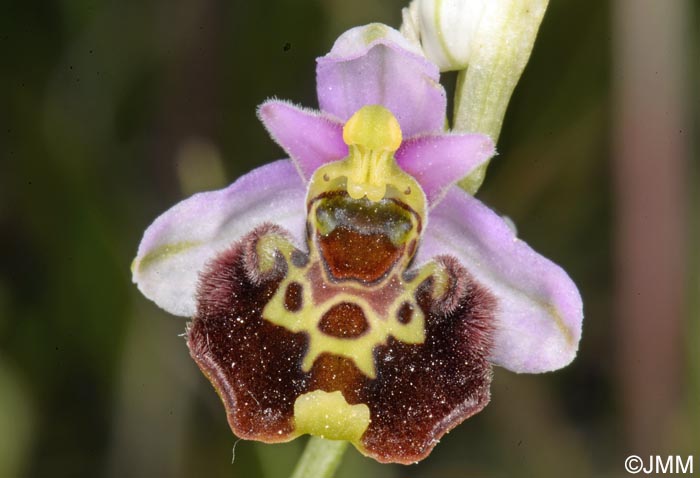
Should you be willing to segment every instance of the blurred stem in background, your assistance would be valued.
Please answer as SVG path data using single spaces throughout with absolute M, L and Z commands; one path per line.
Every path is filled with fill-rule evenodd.
M 696 450 L 700 443 L 700 347 L 698 343 L 700 339 L 700 160 L 700 138 L 697 133 L 700 129 L 700 104 L 696 101 L 690 103 L 696 107 L 690 112 L 688 132 L 692 162 L 689 176 L 690 192 L 689 250 L 691 267 L 687 289 L 688 293 L 689 325 L 685 344 L 687 353 L 685 358 L 688 365 L 689 386 L 685 404 L 691 422 L 689 426 L 691 434 L 688 438 L 690 443 L 695 444 Z M 687 55 L 691 60 L 689 64 L 690 70 L 689 85 L 696 85 L 685 91 L 688 95 L 692 94 L 693 88 L 697 92 L 700 81 L 700 32 L 697 27 L 700 16 L 700 2 L 695 2 L 689 14 L 688 24 L 696 26 L 687 33 Z
M 686 241 L 688 230 L 688 189 L 690 144 L 689 113 L 684 99 L 687 95 L 690 3 L 685 0 L 616 0 L 614 8 L 613 82 L 614 88 L 614 189 L 616 200 L 615 222 L 617 351 L 618 385 L 621 389 L 621 407 L 629 451 L 640 455 L 672 452 L 675 438 L 671 433 L 682 390 L 682 330 L 690 331 L 691 323 L 686 321 L 686 286 L 689 245 Z
M 26 387 L 21 381 L 11 364 L 0 353 L 0 430 L 4 430 L 0 437 L 0 476 L 8 477 L 13 476 L 20 476 L 23 462 L 29 454 L 30 439 L 34 425 L 34 411 L 35 401 L 28 395 Z

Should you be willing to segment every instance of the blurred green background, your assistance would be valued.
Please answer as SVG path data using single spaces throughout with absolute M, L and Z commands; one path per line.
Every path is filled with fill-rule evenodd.
M 280 446 L 238 441 L 229 430 L 219 398 L 190 359 L 182 336 L 185 320 L 169 316 L 141 296 L 131 282 L 129 267 L 143 231 L 158 214 L 195 191 L 221 187 L 255 167 L 283 155 L 254 116 L 257 105 L 273 95 L 316 108 L 314 58 L 327 52 L 338 35 L 353 26 L 379 20 L 398 28 L 403 2 L 364 0 L 173 1 L 11 0 L 3 2 L 0 34 L 0 477 L 284 477 L 295 462 L 305 439 Z M 557 0 L 550 5 L 529 64 L 513 98 L 494 160 L 479 197 L 517 223 L 520 237 L 565 268 L 582 290 L 586 316 L 579 357 L 567 369 L 540 376 L 495 371 L 492 404 L 446 436 L 428 459 L 411 467 L 380 465 L 349 450 L 339 477 L 627 477 L 622 464 L 629 454 L 695 455 L 695 469 L 700 470 L 700 364 L 698 156 L 698 108 L 699 1 L 619 0 L 615 1 Z

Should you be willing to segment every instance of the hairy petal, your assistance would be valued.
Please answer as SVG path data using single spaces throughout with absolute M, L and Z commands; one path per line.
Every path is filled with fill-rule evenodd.
M 558 369 L 570 363 L 576 355 L 580 338 L 583 314 L 581 298 L 575 285 L 563 269 L 537 253 L 515 236 L 504 220 L 476 199 L 455 187 L 448 192 L 442 202 L 430 212 L 429 223 L 416 259 L 417 265 L 426 262 L 435 255 L 446 254 L 456 257 L 472 275 L 474 279 L 494 296 L 497 302 L 494 325 L 494 343 L 490 358 L 493 363 L 517 372 L 537 373 Z
M 488 136 L 481 134 L 440 134 L 415 137 L 404 142 L 396 154 L 397 162 L 402 169 L 413 176 L 419 182 L 432 206 L 436 205 L 452 185 L 469 174 L 477 167 L 492 157 L 495 153 L 494 143 Z
M 299 243 L 303 242 L 305 222 L 305 186 L 290 160 L 281 160 L 259 168 L 242 177 L 225 189 L 197 194 L 177 204 L 157 218 L 145 232 L 132 267 L 133 280 L 145 296 L 170 313 L 182 316 L 194 316 L 196 309 L 196 291 L 199 275 L 207 263 L 258 225 L 265 223 L 278 224 L 293 234 L 295 240 Z
M 404 138 L 423 133 L 442 131 L 445 123 L 446 94 L 439 82 L 439 72 L 437 67 L 423 57 L 419 49 L 395 30 L 383 24 L 371 24 L 349 30 L 340 36 L 329 53 L 317 60 L 317 92 L 320 106 L 322 110 L 335 116 L 344 122 L 363 106 L 371 104 L 379 104 L 390 110 L 399 121 Z
M 258 116 L 271 136 L 291 157 L 305 181 L 308 181 L 315 170 L 326 163 L 344 158 L 348 153 L 348 146 L 343 142 L 342 131 L 343 125 L 324 116 L 319 112 L 295 106 L 288 102 L 276 100 L 268 100 L 258 108 Z

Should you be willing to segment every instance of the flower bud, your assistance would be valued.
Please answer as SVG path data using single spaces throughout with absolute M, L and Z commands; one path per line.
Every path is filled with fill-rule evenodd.
M 494 4 L 504 3 L 497 0 L 415 0 L 409 9 L 417 17 L 421 40 L 424 51 L 427 57 L 439 66 L 441 71 L 461 70 L 467 67 L 472 51 L 479 40 L 477 36 L 484 11 L 493 10 Z
M 547 4 L 547 0 L 414 0 L 404 14 L 404 20 L 410 19 L 419 31 L 420 40 L 426 56 L 440 67 L 441 71 L 463 70 L 473 62 L 475 56 L 492 56 L 489 52 L 504 48 L 518 50 L 527 58 L 533 42 L 529 40 L 528 36 L 534 37 Z

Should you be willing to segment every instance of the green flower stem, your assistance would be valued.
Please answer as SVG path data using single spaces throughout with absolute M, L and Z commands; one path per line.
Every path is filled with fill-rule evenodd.
M 292 478 L 332 478 L 341 461 L 343 455 L 349 442 L 340 440 L 328 440 L 312 435 L 291 477 Z
M 530 56 L 538 30 L 549 0 L 500 0 L 494 9 L 485 14 L 475 35 L 476 46 L 471 54 L 468 68 L 459 72 L 456 89 L 453 128 L 456 131 L 485 133 L 497 142 L 507 107 L 514 89 Z M 483 181 L 488 162 L 458 183 L 462 188 L 473 194 L 477 191 Z

